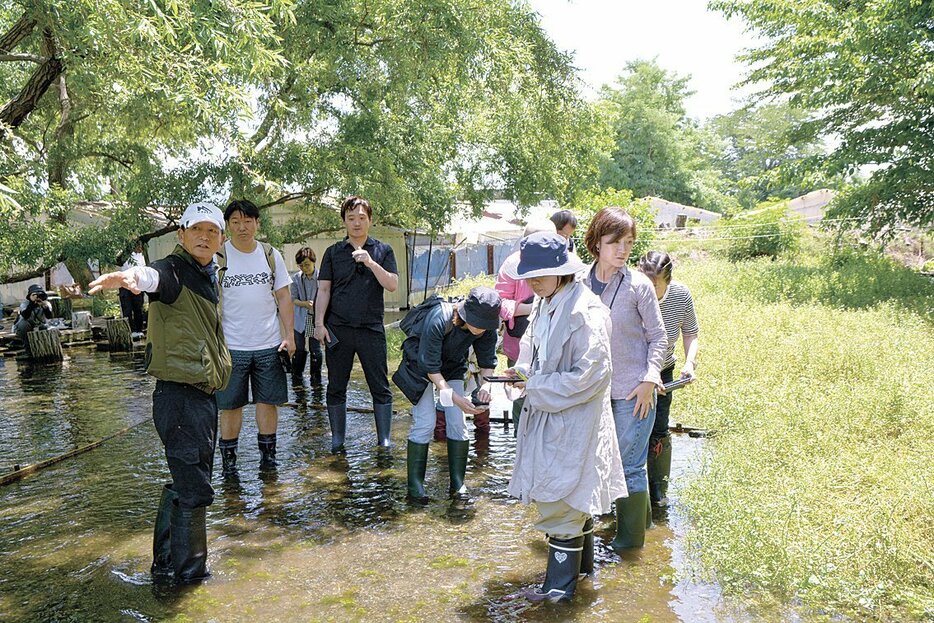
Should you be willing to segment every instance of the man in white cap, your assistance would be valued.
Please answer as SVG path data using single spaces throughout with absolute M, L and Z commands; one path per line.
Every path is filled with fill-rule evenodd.
M 145 359 L 147 372 L 158 379 L 153 394 L 153 416 L 155 427 L 165 447 L 166 458 L 173 482 L 164 486 L 154 528 L 152 576 L 155 581 L 196 582 L 208 577 L 205 510 L 213 501 L 211 482 L 218 419 L 215 393 L 227 384 L 231 371 L 231 360 L 221 327 L 215 255 L 223 243 L 224 220 L 219 208 L 202 202 L 188 207 L 180 219 L 179 244 L 170 255 L 149 265 L 103 275 L 90 284 L 91 295 L 105 288 L 125 288 L 133 293 L 148 292 L 150 297 L 149 323 Z

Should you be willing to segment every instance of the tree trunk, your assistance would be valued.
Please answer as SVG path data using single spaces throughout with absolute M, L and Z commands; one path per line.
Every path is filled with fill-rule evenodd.
M 107 319 L 105 328 L 107 337 L 111 351 L 131 351 L 133 346 L 129 322 L 126 318 L 118 318 L 116 319 Z
M 32 360 L 39 362 L 54 362 L 63 360 L 63 353 L 59 331 L 54 329 L 46 330 L 30 331 L 27 335 Z

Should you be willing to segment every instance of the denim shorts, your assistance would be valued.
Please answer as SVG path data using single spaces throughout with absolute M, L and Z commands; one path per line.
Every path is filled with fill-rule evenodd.
M 250 402 L 250 392 L 252 396 L 252 402 L 275 405 L 283 404 L 288 399 L 286 374 L 279 359 L 277 346 L 272 348 L 254 351 L 243 351 L 231 350 L 232 368 L 230 380 L 225 389 L 218 391 L 216 395 L 218 409 L 225 410 L 238 409 Z

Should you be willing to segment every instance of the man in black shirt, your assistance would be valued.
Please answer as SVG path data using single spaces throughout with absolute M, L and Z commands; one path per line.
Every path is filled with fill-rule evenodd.
M 358 356 L 372 397 L 379 446 L 389 447 L 392 410 L 392 394 L 388 382 L 387 351 L 383 323 L 384 302 L 383 290 L 394 292 L 398 285 L 397 269 L 392 247 L 367 235 L 372 222 L 372 209 L 366 199 L 351 195 L 341 204 L 341 216 L 347 232 L 346 238 L 325 250 L 320 267 L 316 308 L 314 337 L 325 346 L 328 377 L 326 400 L 332 435 L 332 452 L 343 452 L 346 426 L 346 393 L 355 354 Z

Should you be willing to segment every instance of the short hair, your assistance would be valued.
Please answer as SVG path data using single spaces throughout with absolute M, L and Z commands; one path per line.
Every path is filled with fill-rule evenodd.
M 230 219 L 235 212 L 241 212 L 245 217 L 257 219 L 257 221 L 260 217 L 259 208 L 252 202 L 245 199 L 234 200 L 229 203 L 224 212 L 224 218 L 225 222 L 229 222 Z
M 302 247 L 296 252 L 295 256 L 295 260 L 296 264 L 301 264 L 304 260 L 309 259 L 313 262 L 317 261 L 316 260 L 316 256 L 314 252 L 311 248 L 307 247 Z
M 666 283 L 670 283 L 672 275 L 673 262 L 670 256 L 666 252 L 653 251 L 649 251 L 639 259 L 639 270 L 648 277 L 653 280 L 660 278 Z
M 549 219 L 554 223 L 556 230 L 560 230 L 569 225 L 575 229 L 578 225 L 578 221 L 575 215 L 569 210 L 561 210 L 554 213 Z
M 611 236 L 610 242 L 618 242 L 624 235 L 631 234 L 635 238 L 637 234 L 636 222 L 624 209 L 617 207 L 605 207 L 596 214 L 591 221 L 585 236 L 584 241 L 586 248 L 593 257 L 597 257 L 599 253 L 598 247 L 603 237 L 607 235 Z
M 372 220 L 372 208 L 367 200 L 359 196 L 351 195 L 346 198 L 342 203 L 340 207 L 340 215 L 342 222 L 345 218 L 345 215 L 348 210 L 352 210 L 358 207 L 363 207 L 369 219 Z

